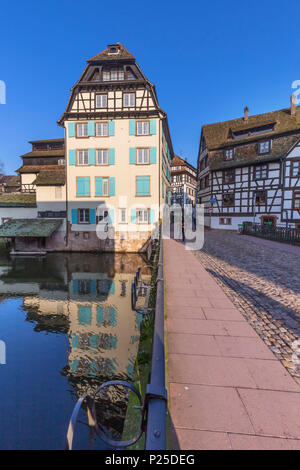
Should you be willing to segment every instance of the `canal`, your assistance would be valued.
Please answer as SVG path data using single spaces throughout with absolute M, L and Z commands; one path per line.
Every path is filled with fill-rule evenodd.
M 104 381 L 116 379 L 136 381 L 136 364 L 140 343 L 141 315 L 131 309 L 131 284 L 137 268 L 141 267 L 143 280 L 150 282 L 151 272 L 146 260 L 137 254 L 94 254 L 84 253 L 68 254 L 58 253 L 40 257 L 19 257 L 13 258 L 2 256 L 0 260 L 0 340 L 6 343 L 6 364 L 0 365 L 0 449 L 64 449 L 67 427 L 75 402 L 85 393 L 92 393 Z M 108 435 L 116 439 L 127 437 L 128 432 L 134 434 L 138 427 L 134 402 L 123 388 L 98 397 L 97 414 Z M 76 431 L 75 448 L 87 448 L 89 436 L 84 409 Z M 95 449 L 106 449 L 106 445 L 97 439 Z

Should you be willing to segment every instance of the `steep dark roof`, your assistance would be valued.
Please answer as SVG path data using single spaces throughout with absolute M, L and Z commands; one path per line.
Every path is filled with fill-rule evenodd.
M 0 228 L 0 237 L 47 237 L 51 235 L 61 224 L 63 220 L 51 219 L 53 220 L 41 219 L 12 219 L 4 223 Z
M 93 57 L 87 60 L 88 64 L 89 62 L 100 61 L 105 61 L 126 60 L 135 60 L 135 57 L 120 43 L 115 43 L 117 44 L 108 45 L 108 47 L 104 50 Z M 120 50 L 117 54 L 113 54 L 109 53 L 110 49 L 110 47 L 116 47 Z
M 60 156 L 64 157 L 65 153 L 64 152 L 64 148 L 60 149 L 52 150 L 35 150 L 27 153 L 20 156 L 21 158 L 26 157 L 60 157 Z
M 37 186 L 61 186 L 65 184 L 65 172 L 63 171 L 44 171 L 42 169 L 33 183 Z
M 295 131 L 300 131 L 300 105 L 296 109 L 296 116 L 292 116 L 289 108 L 253 116 L 249 116 L 248 120 L 246 121 L 242 118 L 212 124 L 204 125 L 202 129 L 206 144 L 209 150 L 212 150 L 259 140 L 265 138 Z M 259 127 L 265 126 L 274 124 L 274 128 L 273 131 L 254 135 L 239 139 L 233 139 L 231 133 L 253 129 Z
M 27 141 L 31 144 L 45 143 L 49 143 L 64 142 L 65 139 L 63 138 L 59 138 L 55 139 L 51 139 L 41 140 Z
M 41 171 L 61 171 L 64 169 L 64 165 L 25 165 L 16 170 L 16 171 L 20 173 L 38 173 Z
M 171 162 L 171 170 L 173 166 L 185 166 L 185 165 L 189 167 L 194 171 L 197 172 L 197 169 L 191 164 L 186 160 L 183 159 L 177 155 L 175 155 Z

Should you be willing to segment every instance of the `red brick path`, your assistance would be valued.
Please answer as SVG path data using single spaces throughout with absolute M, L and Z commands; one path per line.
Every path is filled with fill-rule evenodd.
M 300 388 L 212 278 L 205 270 L 193 254 L 186 250 L 182 244 L 173 240 L 164 240 L 164 259 L 166 299 L 167 375 L 170 412 L 174 430 L 174 448 L 189 449 L 300 449 Z

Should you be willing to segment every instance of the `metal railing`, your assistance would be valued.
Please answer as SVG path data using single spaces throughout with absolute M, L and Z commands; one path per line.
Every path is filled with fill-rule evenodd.
M 272 225 L 263 225 L 255 223 L 244 223 L 242 229 L 242 234 L 250 235 L 275 241 L 287 243 L 291 244 L 300 245 L 300 230 L 295 228 L 283 227 L 276 227 Z
M 136 443 L 145 432 L 145 450 L 166 450 L 166 424 L 167 402 L 167 392 L 165 386 L 165 362 L 164 339 L 164 291 L 163 268 L 163 255 L 162 240 L 161 240 L 158 266 L 155 314 L 152 355 L 152 360 L 150 382 L 147 386 L 144 400 L 134 385 L 126 381 L 114 380 L 103 383 L 95 392 L 92 396 L 87 394 L 79 398 L 74 408 L 68 427 L 66 447 L 67 450 L 72 450 L 75 428 L 79 412 L 82 406 L 86 406 L 90 436 L 91 447 L 95 435 L 111 447 L 117 449 L 124 449 Z M 122 386 L 129 389 L 137 395 L 140 406 L 138 407 L 141 412 L 141 427 L 137 435 L 131 439 L 126 441 L 117 441 L 110 438 L 105 429 L 96 419 L 95 401 L 100 392 L 105 388 L 112 386 Z M 144 309 L 136 308 L 138 297 L 138 292 L 141 286 L 141 269 L 139 268 L 134 278 L 132 285 L 131 294 L 132 308 L 138 313 L 143 314 L 148 313 L 148 308 Z M 147 299 L 145 303 L 147 305 Z

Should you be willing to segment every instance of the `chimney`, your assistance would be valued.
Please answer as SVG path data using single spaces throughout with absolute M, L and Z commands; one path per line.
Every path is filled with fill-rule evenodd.
M 244 121 L 248 122 L 246 121 L 248 121 L 248 117 L 249 109 L 247 105 L 244 109 Z
M 297 95 L 293 94 L 291 96 L 291 116 L 296 116 L 296 96 Z

